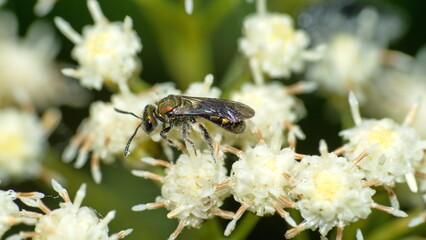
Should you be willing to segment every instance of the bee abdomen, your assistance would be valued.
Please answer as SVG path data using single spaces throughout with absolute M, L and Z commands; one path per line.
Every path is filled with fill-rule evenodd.
M 232 122 L 228 119 L 215 116 L 204 116 L 206 119 L 218 125 L 224 129 L 232 133 L 237 134 L 242 134 L 245 130 L 246 126 L 244 122 L 242 121 L 236 122 Z

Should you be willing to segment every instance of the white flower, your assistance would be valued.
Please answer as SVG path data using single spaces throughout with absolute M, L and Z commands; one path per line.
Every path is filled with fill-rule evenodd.
M 36 223 L 32 219 L 25 217 L 21 216 L 21 213 L 18 206 L 14 201 L 18 198 L 25 202 L 27 201 L 31 201 L 45 197 L 42 193 L 35 192 L 29 193 L 21 193 L 10 190 L 6 191 L 0 190 L 0 238 L 2 238 L 5 232 L 9 230 L 13 226 L 17 224 L 24 223 L 30 225 Z
M 372 36 L 376 28 L 377 17 L 377 12 L 372 9 L 368 8 L 362 11 L 354 22 L 357 24 L 358 28 L 355 33 L 350 32 L 348 27 L 341 29 L 337 27 L 338 31 L 328 33 L 326 41 L 327 47 L 321 60 L 315 63 L 308 69 L 307 76 L 308 79 L 319 83 L 319 87 L 323 89 L 328 93 L 344 96 L 350 91 L 356 92 L 357 96 L 363 97 L 365 89 L 372 80 L 380 66 L 384 50 L 380 43 L 372 41 Z M 330 24 L 331 26 L 335 25 L 339 26 L 344 25 L 345 21 L 340 15 L 335 14 L 328 20 L 335 19 Z
M 52 180 L 53 187 L 64 200 L 58 209 L 51 210 L 44 205 L 41 201 L 37 201 L 38 206 L 45 214 L 40 216 L 36 225 L 34 233 L 31 233 L 34 240 L 72 240 L 76 239 L 83 240 L 90 240 L 94 239 L 105 240 L 117 240 L 127 235 L 132 231 L 131 229 L 120 231 L 119 233 L 108 236 L 108 223 L 115 217 L 115 211 L 110 211 L 104 219 L 99 219 L 98 214 L 94 209 L 85 206 L 81 207 L 82 202 L 86 194 L 86 186 L 84 183 L 78 190 L 74 201 L 71 200 L 66 190 L 58 183 L 54 180 Z
M 46 108 L 51 105 L 57 105 L 62 103 L 77 104 L 81 102 L 84 98 L 77 87 L 70 84 L 62 77 L 54 62 L 54 58 L 59 50 L 59 45 L 50 26 L 41 22 L 37 22 L 31 25 L 27 32 L 26 37 L 22 39 L 18 38 L 17 32 L 18 24 L 15 16 L 9 13 L 1 12 L 0 18 L 0 106 L 6 106 L 15 105 Z
M 217 184 L 226 181 L 227 177 L 227 172 L 223 165 L 223 159 L 217 158 L 215 164 L 212 160 L 210 152 L 207 151 L 196 156 L 181 155 L 173 166 L 166 170 L 166 174 L 161 191 L 162 198 L 170 202 L 168 208 L 175 214 L 169 214 L 184 222 L 185 226 L 197 227 L 198 228 L 203 220 L 213 217 L 216 209 L 222 205 L 224 199 L 227 195 L 220 192 L 215 192 L 214 187 Z
M 14 225 L 13 218 L 17 219 L 19 216 L 19 208 L 14 201 L 15 199 L 13 195 L 8 191 L 4 191 L 0 190 L 0 238 L 2 238 L 5 232 L 9 230 L 11 226 L 13 226 Z
M 313 65 L 308 71 L 308 79 L 318 82 L 320 87 L 328 92 L 340 95 L 344 95 L 351 91 L 362 94 L 366 85 L 371 82 L 374 75 L 379 67 L 382 49 L 355 36 L 347 33 L 341 33 L 335 35 L 330 41 L 323 57 L 320 61 Z
M 23 180 L 32 178 L 38 175 L 41 170 L 41 163 L 46 143 L 47 134 L 37 117 L 34 115 L 23 112 L 16 109 L 9 108 L 0 110 L 0 181 L 7 182 L 11 180 Z
M 143 159 L 144 161 L 153 165 L 167 166 L 165 177 L 148 172 L 142 171 L 132 171 L 135 175 L 156 180 L 162 182 L 161 195 L 155 203 L 142 204 L 133 207 L 133 211 L 139 211 L 164 207 L 171 211 L 167 215 L 168 218 L 175 218 L 179 219 L 179 226 L 169 239 L 175 239 L 185 227 L 199 228 L 204 220 L 212 218 L 217 215 L 223 217 L 233 217 L 227 212 L 219 209 L 225 198 L 230 194 L 225 190 L 216 190 L 216 185 L 227 180 L 226 169 L 224 166 L 224 157 L 223 153 L 219 153 L 214 163 L 210 151 L 197 152 L 197 154 L 188 148 L 190 155 L 183 154 L 179 156 L 175 164 L 159 160 L 155 160 L 150 158 Z
M 292 169 L 296 162 L 294 158 L 294 152 L 288 148 L 281 149 L 281 140 L 275 139 L 271 145 L 259 144 L 253 148 L 249 147 L 244 152 L 240 153 L 239 160 L 232 165 L 230 181 L 231 193 L 236 201 L 243 204 L 238 213 L 228 225 L 225 231 L 227 237 L 235 227 L 237 221 L 246 209 L 260 216 L 278 213 L 292 226 L 296 225 L 294 221 L 283 208 L 294 207 L 294 203 L 288 200 L 288 191 L 290 187 L 289 177 L 291 178 Z M 281 137 L 278 132 L 275 137 Z
M 221 94 L 221 90 L 220 89 L 216 87 L 212 87 L 213 81 L 213 75 L 209 74 L 207 74 L 203 82 L 194 82 L 189 85 L 187 89 L 184 93 L 184 95 L 196 97 L 198 97 L 219 98 Z
M 248 58 L 257 82 L 262 82 L 257 78 L 261 78 L 263 72 L 273 78 L 284 77 L 290 76 L 291 72 L 300 72 L 304 69 L 305 61 L 315 60 L 319 57 L 315 51 L 307 50 L 309 43 L 309 37 L 304 30 L 296 30 L 292 19 L 289 15 L 274 13 L 259 13 L 247 16 L 244 21 L 243 30 L 243 36 L 239 41 L 239 47 L 242 53 Z
M 34 7 L 34 12 L 37 16 L 41 17 L 46 15 L 51 11 L 58 0 L 37 0 L 37 1 Z
M 376 117 L 390 117 L 395 120 L 402 122 L 405 117 L 407 112 L 412 108 L 413 104 L 420 101 L 417 117 L 413 119 L 411 126 L 416 129 L 423 138 L 426 138 L 426 130 L 423 119 L 426 119 L 426 73 L 425 69 L 426 63 L 426 46 L 418 53 L 416 59 L 399 52 L 392 52 L 392 54 L 388 54 L 394 66 L 382 69 L 369 87 L 366 92 L 366 98 L 368 103 L 361 107 L 367 111 L 369 115 Z
M 72 52 L 72 57 L 81 65 L 76 69 L 64 69 L 63 73 L 68 76 L 79 78 L 82 85 L 88 88 L 101 89 L 103 83 L 118 85 L 120 91 L 128 91 L 127 83 L 129 79 L 137 75 L 141 67 L 137 54 L 142 48 L 139 38 L 136 33 L 132 28 L 132 21 L 130 17 L 126 17 L 123 23 L 119 22 L 110 23 L 103 14 L 97 1 L 95 0 L 87 0 L 90 13 L 95 21 L 95 25 L 85 27 L 81 36 L 73 30 L 69 24 L 59 17 L 55 18 L 55 22 L 60 31 L 65 35 L 76 45 Z
M 294 187 L 291 192 L 296 199 L 300 199 L 296 202 L 296 207 L 300 212 L 304 220 L 301 224 L 289 230 L 285 234 L 286 238 L 292 238 L 302 231 L 309 228 L 314 230 L 318 228 L 322 236 L 326 236 L 329 231 L 334 227 L 338 227 L 338 235 L 337 239 L 341 239 L 343 232 L 343 227 L 360 219 L 366 218 L 371 212 L 371 208 L 376 208 L 394 215 L 401 217 L 407 216 L 404 212 L 374 203 L 372 197 L 375 191 L 367 186 L 363 186 L 365 174 L 357 168 L 355 164 L 343 157 L 339 157 L 332 153 L 328 153 L 327 146 L 323 140 L 320 145 L 320 156 L 305 156 L 293 169 L 292 180 Z
M 294 169 L 293 176 L 294 188 L 291 192 L 295 195 L 300 195 L 301 199 L 296 202 L 296 206 L 305 220 L 303 224 L 308 228 L 316 229 L 319 228 L 321 235 L 325 236 L 331 228 L 337 226 L 342 227 L 361 218 L 366 218 L 371 212 L 370 206 L 373 204 L 372 195 L 376 192 L 372 189 L 361 185 L 363 181 L 364 175 L 362 171 L 357 170 L 353 163 L 342 157 L 338 157 L 332 153 L 327 153 L 326 147 L 322 146 L 321 152 L 321 156 L 308 156 L 303 158 L 300 163 Z
M 101 180 L 101 174 L 99 170 L 99 160 L 109 163 L 116 157 L 123 154 L 127 142 L 132 133 L 141 122 L 141 120 L 128 115 L 121 114 L 114 110 L 114 108 L 135 113 L 141 115 L 146 105 L 154 103 L 164 96 L 164 93 L 177 92 L 170 84 L 161 84 L 153 87 L 149 90 L 138 94 L 116 94 L 111 97 L 111 102 L 107 103 L 99 101 L 92 104 L 90 108 L 90 116 L 82 122 L 77 133 L 72 139 L 70 144 L 65 150 L 63 154 L 63 159 L 69 163 L 77 156 L 75 167 L 80 168 L 87 162 L 89 152 L 92 152 L 92 174 L 95 181 L 99 183 Z M 138 146 L 137 150 L 139 153 L 148 152 L 152 146 L 149 142 L 150 137 L 145 134 L 143 134 L 130 145 L 130 152 Z
M 264 140 L 268 142 L 279 129 L 287 128 L 288 124 L 293 124 L 304 115 L 304 108 L 302 103 L 288 92 L 286 87 L 276 82 L 258 85 L 252 84 L 246 84 L 242 86 L 241 90 L 231 93 L 231 100 L 237 101 L 246 104 L 255 110 L 255 116 L 252 118 L 245 121 L 247 125 L 245 133 L 238 137 L 239 145 L 246 146 L 253 146 L 259 142 L 259 132 Z M 298 136 L 303 138 L 303 134 Z
M 396 182 L 403 182 L 407 181 L 411 190 L 417 192 L 417 186 L 414 177 L 415 167 L 417 167 L 424 156 L 424 151 L 426 148 L 426 141 L 422 140 L 414 129 L 405 124 L 398 124 L 390 119 L 383 119 L 379 120 L 373 119 L 361 119 L 359 114 L 356 100 L 353 94 L 350 94 L 350 102 L 356 126 L 352 128 L 342 131 L 340 135 L 349 142 L 345 146 L 345 156 L 349 159 L 354 159 L 363 152 L 368 151 L 368 155 L 356 164 L 365 172 L 367 180 L 372 180 L 379 179 L 380 183 L 385 185 L 394 186 Z

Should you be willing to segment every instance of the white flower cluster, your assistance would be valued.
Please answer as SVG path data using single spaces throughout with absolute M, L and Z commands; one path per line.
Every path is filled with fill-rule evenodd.
M 227 179 L 226 169 L 223 165 L 223 159 L 217 157 L 216 163 L 211 160 L 211 156 L 209 152 L 205 152 L 195 156 L 181 155 L 177 160 L 173 167 L 167 169 L 163 185 L 161 191 L 161 195 L 163 199 L 170 202 L 167 208 L 173 213 L 169 213 L 169 217 L 174 217 L 184 222 L 184 225 L 198 228 L 203 220 L 212 218 L 217 210 L 222 204 L 224 199 L 228 194 L 223 191 L 217 193 L 214 189 L 215 185 L 224 181 Z M 188 209 L 189 205 L 192 208 Z
M 65 104 L 77 106 L 86 101 L 86 95 L 79 87 L 62 77 L 54 59 L 59 49 L 59 44 L 50 26 L 46 23 L 39 21 L 32 23 L 26 31 L 25 36 L 21 38 L 18 34 L 18 21 L 12 13 L 1 11 L 0 16 L 0 127 L 0 180 L 4 183 L 17 182 L 41 177 L 43 168 L 42 162 L 47 145 L 47 139 L 52 130 L 56 127 L 61 117 L 61 113 L 54 106 Z M 80 96 L 75 98 L 76 93 Z M 41 110 L 45 113 L 40 114 Z
M 321 88 L 328 92 L 344 96 L 351 90 L 359 95 L 364 92 L 367 85 L 375 74 L 379 66 L 382 49 L 365 41 L 361 38 L 345 33 L 335 34 L 329 42 L 326 50 L 322 59 L 311 67 L 308 72 L 308 79 L 318 82 Z
M 142 159 L 147 163 L 154 165 L 158 165 L 167 166 L 164 177 L 148 172 L 135 170 L 132 174 L 162 182 L 161 196 L 157 198 L 157 202 L 153 203 L 143 204 L 135 206 L 132 210 L 139 211 L 164 207 L 170 211 L 167 215 L 168 218 L 175 218 L 179 219 L 179 226 L 169 239 L 175 239 L 185 227 L 199 228 L 202 222 L 215 216 L 220 216 L 230 218 L 231 214 L 220 209 L 224 199 L 230 194 L 225 190 L 216 190 L 216 185 L 227 180 L 227 171 L 224 165 L 224 156 L 221 152 L 213 161 L 210 151 L 200 152 L 194 152 L 188 148 L 189 155 L 185 154 L 180 155 L 175 164 L 171 164 L 167 162 L 150 158 Z
M 299 72 L 304 69 L 305 61 L 315 60 L 319 58 L 318 52 L 311 50 L 307 50 L 309 43 L 309 38 L 306 32 L 302 30 L 295 30 L 292 18 L 287 14 L 258 13 L 246 17 L 243 27 L 243 36 L 239 41 L 239 46 L 241 51 L 249 60 L 254 75 L 261 77 L 264 72 L 272 78 L 285 77 L 290 76 L 291 72 Z
M 230 181 L 232 185 L 231 192 L 237 202 L 244 203 L 250 206 L 248 210 L 253 212 L 260 216 L 267 214 L 275 214 L 275 209 L 273 200 L 277 201 L 281 197 L 287 197 L 285 190 L 290 187 L 289 179 L 286 178 L 292 171 L 293 166 L 295 165 L 294 152 L 288 148 L 280 149 L 274 149 L 265 144 L 260 144 L 253 148 L 248 148 L 237 162 L 233 163 Z
M 43 158 L 43 154 L 47 143 L 47 134 L 40 121 L 34 114 L 30 114 L 14 108 L 0 109 L 0 180 L 3 182 L 8 182 L 11 180 L 19 180 L 19 181 L 32 178 L 39 175 L 42 169 L 41 162 Z
M 367 89 L 366 93 L 366 97 L 369 104 L 362 106 L 362 109 L 374 117 L 388 117 L 402 122 L 406 115 L 412 107 L 414 103 L 421 101 L 417 114 L 411 125 L 424 138 L 426 138 L 426 130 L 423 123 L 426 116 L 426 106 L 425 102 L 426 96 L 426 73 L 425 69 L 426 63 L 426 46 L 417 53 L 415 58 L 399 52 L 387 53 L 388 57 L 395 67 L 391 67 L 380 69 L 378 76 Z M 385 102 L 388 104 L 380 104 Z
M 55 191 L 61 196 L 64 201 L 58 209 L 51 210 L 44 205 L 41 200 L 33 201 L 27 201 L 26 204 L 33 207 L 37 207 L 45 213 L 43 214 L 38 214 L 34 213 L 31 215 L 37 219 L 34 232 L 25 232 L 21 233 L 21 237 L 31 237 L 35 240 L 43 240 L 47 239 L 52 240 L 71 240 L 75 239 L 88 240 L 94 239 L 105 240 L 117 240 L 126 236 L 132 232 L 132 229 L 123 230 L 118 233 L 109 236 L 108 231 L 108 223 L 115 217 L 115 211 L 110 211 L 104 219 L 99 219 L 97 212 L 91 208 L 83 206 L 81 206 L 83 200 L 86 194 L 86 186 L 84 183 L 78 190 L 74 201 L 71 200 L 66 190 L 59 183 L 52 179 L 52 184 Z
M 337 226 L 340 237 L 345 226 L 360 219 L 365 218 L 371 213 L 371 209 L 375 208 L 400 217 L 405 217 L 405 213 L 394 207 L 383 206 L 374 202 L 372 198 L 375 192 L 370 186 L 365 172 L 358 168 L 356 159 L 362 162 L 366 156 L 361 153 L 352 161 L 328 152 L 326 145 L 323 141 L 320 148 L 321 156 L 308 156 L 297 154 L 290 148 L 282 148 L 281 140 L 283 136 L 282 131 L 275 131 L 268 143 L 262 142 L 253 147 L 248 147 L 243 151 L 227 146 L 220 147 L 215 141 L 216 162 L 213 162 L 208 151 L 200 152 L 191 148 L 180 149 L 184 152 L 177 160 L 175 164 L 150 158 L 144 158 L 143 161 L 154 166 L 166 166 L 165 176 L 146 171 L 135 170 L 132 174 L 154 180 L 162 183 L 162 193 L 155 203 L 136 205 L 132 210 L 139 211 L 164 207 L 170 210 L 167 218 L 179 218 L 179 225 L 169 239 L 175 239 L 186 226 L 198 228 L 204 220 L 211 218 L 215 215 L 232 219 L 225 231 L 226 236 L 230 235 L 236 226 L 237 222 L 247 210 L 252 212 L 259 216 L 277 213 L 289 223 L 293 228 L 287 231 L 286 238 L 292 238 L 305 229 L 318 229 L 323 237 L 333 228 Z M 223 165 L 224 156 L 220 149 L 234 153 L 240 159 L 234 163 L 229 178 Z M 225 199 L 230 193 L 241 206 L 235 214 L 219 209 Z M 305 221 L 298 225 L 284 208 L 294 208 L 300 212 Z M 296 162 L 295 157 L 300 157 L 302 161 Z
M 237 91 L 231 93 L 231 100 L 237 101 L 246 104 L 255 110 L 256 113 L 254 117 L 246 121 L 247 127 L 247 131 L 242 135 L 237 137 L 239 143 L 238 144 L 242 146 L 253 146 L 259 142 L 259 133 L 265 142 L 269 142 L 277 131 L 285 129 L 290 130 L 288 126 L 293 124 L 304 116 L 305 112 L 304 105 L 288 91 L 290 87 L 286 87 L 277 82 L 273 82 L 259 85 L 251 84 L 246 84 L 242 86 L 241 90 Z M 297 136 L 303 139 L 303 134 L 301 133 Z M 299 92 L 304 92 L 302 88 Z
M 221 189 L 228 188 L 236 201 L 242 204 L 224 232 L 227 237 L 234 229 L 237 221 L 247 209 L 259 216 L 277 213 L 287 221 L 293 228 L 287 231 L 286 238 L 292 238 L 304 230 L 309 228 L 314 230 L 318 228 L 322 236 L 326 236 L 330 229 L 337 227 L 341 230 L 345 226 L 362 218 L 366 218 L 371 212 L 372 207 L 389 213 L 399 217 L 405 217 L 405 213 L 397 209 L 380 205 L 371 200 L 375 191 L 366 185 L 365 174 L 352 162 L 343 157 L 339 157 L 332 153 L 328 153 L 325 142 L 321 142 L 320 152 L 322 156 L 314 156 L 298 155 L 288 148 L 281 149 L 280 141 L 275 138 L 272 145 L 260 144 L 253 148 L 249 148 L 244 151 L 238 151 L 232 150 L 240 159 L 233 164 L 229 181 L 218 185 Z M 305 220 L 297 226 L 292 217 L 282 208 L 296 208 Z M 295 161 L 296 156 L 303 158 L 300 162 Z
M 296 163 L 294 156 L 294 152 L 288 148 L 281 149 L 281 141 L 275 138 L 271 146 L 264 143 L 258 145 L 253 148 L 247 148 L 237 161 L 233 164 L 229 181 L 230 189 L 231 193 L 236 201 L 243 205 L 240 209 L 250 211 L 259 216 L 270 215 L 275 214 L 277 211 L 290 225 L 295 226 L 295 222 L 283 208 L 294 207 L 294 203 L 289 199 L 288 192 L 291 185 L 289 180 L 292 169 Z M 230 235 L 236 224 L 236 222 L 241 216 L 243 212 L 239 211 L 240 214 L 234 216 L 234 219 L 228 225 L 225 231 L 226 236 Z M 276 136 L 280 136 L 279 132 Z
M 383 119 L 379 120 L 371 119 L 361 119 L 358 109 L 357 102 L 353 94 L 350 94 L 350 102 L 356 126 L 341 132 L 342 137 L 348 141 L 345 147 L 345 156 L 350 159 L 354 159 L 365 151 L 368 151 L 368 155 L 356 164 L 365 172 L 367 181 L 379 179 L 381 184 L 393 187 L 396 182 L 407 182 L 410 188 L 413 192 L 417 192 L 417 185 L 414 178 L 415 169 L 420 163 L 424 156 L 424 151 L 426 148 L 426 141 L 421 139 L 417 132 L 406 124 L 398 124 L 390 119 Z
M 190 84 L 184 93 L 184 95 L 190 96 L 201 97 L 215 98 L 219 98 L 221 94 L 221 90 L 220 89 L 216 87 L 212 87 L 214 78 L 212 74 L 208 74 L 207 76 L 206 74 L 204 81 L 202 82 L 195 82 Z
M 320 151 L 322 156 L 305 156 L 294 168 L 292 181 L 295 187 L 290 191 L 295 197 L 300 199 L 296 202 L 296 206 L 305 220 L 299 226 L 295 228 L 298 232 L 302 228 L 310 228 L 314 230 L 318 228 L 321 235 L 326 236 L 330 229 L 334 227 L 343 227 L 361 218 L 365 218 L 370 214 L 373 203 L 372 197 L 375 192 L 372 188 L 362 186 L 365 176 L 354 164 L 343 157 L 339 157 L 332 153 L 328 153 L 325 142 L 321 142 Z M 287 237 L 292 237 L 295 230 L 289 230 L 286 234 Z
M 341 27 L 336 30 L 327 33 L 326 39 L 322 41 L 328 44 L 321 60 L 313 64 L 313 66 L 307 69 L 307 79 L 318 82 L 319 87 L 326 92 L 340 96 L 346 96 L 351 90 L 364 101 L 364 95 L 366 90 L 379 70 L 384 52 L 382 44 L 373 41 L 372 36 L 378 27 L 377 24 L 378 13 L 374 9 L 366 8 L 359 13 L 354 21 L 357 25 L 356 31 L 351 32 L 349 28 L 345 25 L 346 21 L 350 21 L 339 15 L 334 17 L 334 20 L 329 23 L 329 25 Z M 333 19 L 330 16 L 329 20 Z
M 30 218 L 23 216 L 23 212 L 20 211 L 18 205 L 14 201 L 19 198 L 21 201 L 26 202 L 32 201 L 45 197 L 42 193 L 35 192 L 27 193 L 21 193 L 10 190 L 6 191 L 0 190 L 0 238 L 4 239 L 3 236 L 12 226 L 23 223 L 29 225 L 33 225 L 36 221 Z M 12 235 L 6 240 L 17 238 L 17 235 Z
M 81 65 L 76 69 L 64 69 L 63 73 L 68 76 L 80 79 L 83 86 L 100 90 L 103 83 L 116 85 L 123 92 L 129 92 L 127 83 L 130 79 L 138 74 L 141 68 L 141 64 L 137 56 L 142 48 L 139 37 L 133 29 L 131 17 L 126 17 L 123 23 L 119 22 L 111 23 L 106 19 L 101 10 L 99 4 L 96 0 L 87 0 L 90 13 L 95 21 L 95 25 L 84 27 L 82 35 L 79 35 L 69 24 L 59 17 L 55 18 L 55 22 L 58 28 L 76 45 L 72 52 L 72 56 Z
M 28 30 L 26 36 L 22 39 L 17 37 L 18 25 L 16 17 L 10 13 L 0 12 L 0 106 L 4 107 L 13 105 L 17 105 L 21 107 L 30 107 L 45 108 L 52 105 L 58 105 L 64 103 L 78 105 L 84 98 L 78 87 L 72 85 L 63 78 L 55 64 L 54 59 L 59 49 L 59 45 L 52 30 L 46 23 L 40 22 L 33 23 Z M 81 94 L 79 98 L 74 98 L 75 94 Z
M 12 219 L 14 218 L 18 218 L 19 216 L 19 208 L 14 201 L 15 200 L 13 196 L 8 191 L 4 191 L 0 190 L 0 202 L 1 206 L 0 211 L 0 237 L 2 237 L 6 231 L 8 231 L 13 224 L 14 226 Z
M 124 93 L 112 95 L 110 103 L 100 102 L 96 102 L 91 105 L 89 118 L 82 122 L 78 132 L 73 138 L 63 154 L 64 161 L 69 162 L 76 158 L 75 167 L 80 168 L 87 162 L 90 152 L 92 152 L 91 164 L 93 177 L 98 184 L 101 180 L 101 173 L 99 169 L 99 159 L 109 164 L 116 157 L 122 154 L 126 143 L 133 130 L 139 125 L 140 120 L 130 116 L 118 113 L 115 109 L 125 110 L 131 112 L 141 113 L 146 105 L 153 104 L 166 94 L 177 92 L 171 84 L 159 84 L 144 92 L 138 94 Z M 134 150 L 136 145 L 142 146 L 142 149 L 138 149 L 139 152 L 144 151 L 149 152 L 149 144 L 147 144 L 150 138 L 146 135 L 137 138 L 137 143 L 130 145 L 130 151 Z
M 337 239 L 342 239 L 344 227 L 370 215 L 374 208 L 399 217 L 404 217 L 392 188 L 397 183 L 405 181 L 414 193 L 418 190 L 415 174 L 424 170 L 424 154 L 426 143 L 410 125 L 414 122 L 417 104 L 401 125 L 390 119 L 361 119 L 356 98 L 350 92 L 350 101 L 355 127 L 341 131 L 340 136 L 348 142 L 337 151 L 329 153 L 324 140 L 320 144 L 320 155 L 305 155 L 296 153 L 296 138 L 301 139 L 305 136 L 296 124 L 306 113 L 303 104 L 293 95 L 313 90 L 315 84 L 299 83 L 289 86 L 276 82 L 265 83 L 263 77 L 276 78 L 288 78 L 293 73 L 301 73 L 309 62 L 324 58 L 307 71 L 308 78 L 333 95 L 345 96 L 351 90 L 364 97 L 368 82 L 376 76 L 386 53 L 382 46 L 371 41 L 371 30 L 375 30 L 378 13 L 370 9 L 360 12 L 358 35 L 343 31 L 330 35 L 324 56 L 322 47 L 310 48 L 311 40 L 306 31 L 296 28 L 290 15 L 266 12 L 266 0 L 258 0 L 257 13 L 245 17 L 242 36 L 238 41 L 240 51 L 248 60 L 255 83 L 245 83 L 240 89 L 229 92 L 230 99 L 247 105 L 254 109 L 256 115 L 236 124 L 246 124 L 246 132 L 238 136 L 226 132 L 229 120 L 220 115 L 210 116 L 207 108 L 205 115 L 187 116 L 168 115 L 151 134 L 135 134 L 140 127 L 149 126 L 141 116 L 147 105 L 155 105 L 170 94 L 212 98 L 221 98 L 222 90 L 213 86 L 213 75 L 207 75 L 203 82 L 191 83 L 186 91 L 181 91 L 169 84 L 158 84 L 143 92 L 133 93 L 139 86 L 134 82 L 141 70 L 142 65 L 137 55 L 143 48 L 130 17 L 126 17 L 123 22 L 110 22 L 103 14 L 97 0 L 87 0 L 89 11 L 95 22 L 78 33 L 61 17 L 54 18 L 60 31 L 75 44 L 71 55 L 78 65 L 75 69 L 63 69 L 63 75 L 78 78 L 84 87 L 100 90 L 104 85 L 115 91 L 108 102 L 97 101 L 90 105 L 90 114 L 81 124 L 77 133 L 62 154 L 65 162 L 75 161 L 75 167 L 81 168 L 90 158 L 93 178 L 98 184 L 101 180 L 100 161 L 109 163 L 129 150 L 134 158 L 141 158 L 144 164 L 165 167 L 164 175 L 144 170 L 133 170 L 134 175 L 162 183 L 161 194 L 153 202 L 134 206 L 131 210 L 140 211 L 162 208 L 169 210 L 167 217 L 177 219 L 180 223 L 169 239 L 176 239 L 185 227 L 200 228 L 203 222 L 216 216 L 230 220 L 224 232 L 225 237 L 230 235 L 245 212 L 249 211 L 261 217 L 278 213 L 291 227 L 285 234 L 285 238 L 292 238 L 306 229 L 318 230 L 324 239 L 332 228 L 337 228 Z M 58 46 L 48 30 L 38 25 L 28 32 L 28 40 L 20 41 L 5 28 L 0 28 L 0 62 L 5 62 L 0 68 L 0 106 L 17 105 L 27 110 L 47 107 L 53 102 L 68 101 L 62 90 L 69 88 L 56 73 L 52 61 Z M 50 210 L 40 199 L 44 196 L 39 193 L 0 192 L 0 238 L 14 225 L 22 223 L 34 225 L 34 232 L 22 232 L 13 238 L 31 238 L 35 240 L 63 240 L 82 239 L 117 240 L 131 233 L 131 228 L 109 236 L 108 225 L 115 215 L 115 211 L 110 211 L 102 220 L 94 209 L 82 206 L 87 186 L 82 184 L 73 201 L 60 184 L 52 180 L 53 189 L 64 199 L 58 209 Z M 5 181 L 36 176 L 41 170 L 40 162 L 49 131 L 35 115 L 9 108 L 0 109 L 0 178 Z M 384 185 L 391 198 L 391 208 L 373 202 L 374 185 Z M 47 14 L 57 0 L 38 0 L 34 11 L 40 15 Z M 229 196 L 241 205 L 235 213 L 220 209 Z M 159 145 L 153 142 L 162 142 L 165 156 L 175 163 L 151 158 Z M 28 206 L 40 209 L 43 213 L 20 211 L 14 200 L 19 199 Z M 225 153 L 233 153 L 238 159 L 227 172 Z M 193 14 L 194 0 L 184 0 L 186 14 Z M 0 26 L 10 24 L 15 32 L 9 15 L 0 16 Z M 173 151 L 167 143 L 174 143 L 181 153 L 177 158 L 173 158 Z M 424 222 L 426 213 L 410 221 L 411 226 Z M 169 142 L 161 141 L 160 130 L 169 131 Z M 304 219 L 298 223 L 292 217 L 295 211 Z M 174 107 L 169 105 L 159 110 L 168 111 Z

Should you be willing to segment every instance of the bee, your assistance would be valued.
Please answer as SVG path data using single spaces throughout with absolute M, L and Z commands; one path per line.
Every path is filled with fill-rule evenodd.
M 162 129 L 159 134 L 165 141 L 172 145 L 176 145 L 167 136 L 171 129 L 178 126 L 182 127 L 182 136 L 184 140 L 194 146 L 193 142 L 189 138 L 189 132 L 192 124 L 198 124 L 203 139 L 207 144 L 213 156 L 212 140 L 205 126 L 196 119 L 203 118 L 221 127 L 229 132 L 236 134 L 240 134 L 244 133 L 246 126 L 244 120 L 251 118 L 255 115 L 255 111 L 251 107 L 239 102 L 228 100 L 215 98 L 195 97 L 179 95 L 170 95 L 160 100 L 156 105 L 150 104 L 145 107 L 142 118 L 133 113 L 114 108 L 117 112 L 131 115 L 142 120 L 129 139 L 124 150 L 124 156 L 128 156 L 130 153 L 128 149 L 139 128 L 142 126 L 143 131 L 150 135 L 161 123 Z

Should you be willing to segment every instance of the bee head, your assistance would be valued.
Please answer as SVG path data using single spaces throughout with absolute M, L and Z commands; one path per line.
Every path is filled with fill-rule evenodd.
M 156 110 L 155 106 L 150 104 L 145 107 L 142 118 L 143 124 L 143 130 L 148 134 L 150 134 L 153 130 L 157 128 L 158 124 L 158 122 L 154 114 L 155 108 Z

